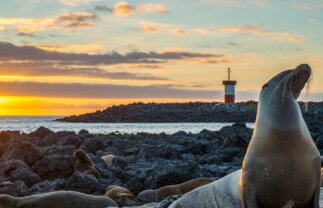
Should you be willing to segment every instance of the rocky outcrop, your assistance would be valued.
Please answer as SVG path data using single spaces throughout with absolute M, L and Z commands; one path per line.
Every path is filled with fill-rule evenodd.
M 137 123 L 174 122 L 253 122 L 255 119 L 257 103 L 251 101 L 249 102 L 245 102 L 234 104 L 227 104 L 214 102 L 210 103 L 193 102 L 189 103 L 135 103 L 127 105 L 112 106 L 102 111 L 97 111 L 93 113 L 89 113 L 78 116 L 72 116 L 60 119 L 56 121 L 69 122 L 77 122 L 100 123 L 104 122 L 109 123 L 128 123 L 126 122 Z
M 23 196 L 61 190 L 72 190 L 95 195 L 103 195 L 108 186 L 115 185 L 127 188 L 135 194 L 147 189 L 155 189 L 168 185 L 177 184 L 200 177 L 219 178 L 241 168 L 242 160 L 252 135 L 252 129 L 247 128 L 244 123 L 237 123 L 231 126 L 225 127 L 218 131 L 204 130 L 196 134 L 181 131 L 173 134 L 150 134 L 146 133 L 128 134 L 113 133 L 107 134 L 91 134 L 85 131 L 77 134 L 71 131 L 53 132 L 42 128 L 29 134 L 22 134 L 14 132 L 0 132 L 0 136 L 4 135 L 0 148 L 3 152 L 0 161 L 0 193 L 9 194 L 15 196 Z M 89 155 L 101 177 L 97 178 L 91 175 L 74 171 L 75 160 L 73 154 L 76 149 L 81 149 Z M 317 124 L 321 120 L 309 119 L 311 135 L 317 135 L 316 142 L 318 149 L 323 153 L 323 133 Z M 177 197 L 173 196 L 158 204 L 144 205 L 148 207 L 167 207 Z M 107 165 L 101 157 L 108 154 L 114 154 L 112 164 Z M 318 112 L 316 119 L 320 118 Z

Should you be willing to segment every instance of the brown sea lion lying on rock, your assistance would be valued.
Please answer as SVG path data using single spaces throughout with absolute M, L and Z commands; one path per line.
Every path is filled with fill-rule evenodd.
M 173 185 L 165 186 L 155 190 L 146 190 L 141 192 L 137 195 L 137 199 L 145 203 L 155 202 L 159 202 L 172 195 L 181 195 L 189 192 L 201 186 L 214 182 L 214 179 L 208 178 L 200 178 L 192 180 L 179 184 L 175 185 Z
M 97 178 L 100 178 L 100 174 L 96 168 L 95 165 L 91 159 L 89 155 L 82 150 L 77 150 L 74 152 L 74 156 L 76 160 L 75 167 L 75 171 L 78 171 L 84 173 L 93 175 Z
M 112 199 L 113 200 L 120 206 L 134 206 L 139 204 L 139 201 L 137 200 L 135 195 L 127 189 L 125 188 L 113 185 L 107 188 L 106 191 L 105 195 Z
M 97 208 L 116 207 L 118 206 L 113 200 L 106 196 L 95 196 L 72 191 L 57 191 L 43 194 L 35 195 L 24 197 L 14 197 L 7 195 L 0 195 L 0 207 L 3 208 Z

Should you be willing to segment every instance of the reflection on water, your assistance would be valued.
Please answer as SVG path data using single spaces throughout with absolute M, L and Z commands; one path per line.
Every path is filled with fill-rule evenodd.
M 7 130 L 15 130 L 22 131 L 27 133 L 36 130 L 38 127 L 43 126 L 48 128 L 54 131 L 61 131 L 63 130 L 79 132 L 81 129 L 85 129 L 92 133 L 108 133 L 117 131 L 121 133 L 136 133 L 140 132 L 155 133 L 159 133 L 164 132 L 169 134 L 174 133 L 180 131 L 184 131 L 193 133 L 197 133 L 204 129 L 213 130 L 213 131 L 218 130 L 225 126 L 232 125 L 232 123 L 65 123 L 52 121 L 56 119 L 61 117 L 49 116 L 37 116 L 33 117 L 19 116 L 10 117 L 4 116 L 0 116 L 0 131 Z M 247 126 L 253 128 L 253 124 L 248 122 Z

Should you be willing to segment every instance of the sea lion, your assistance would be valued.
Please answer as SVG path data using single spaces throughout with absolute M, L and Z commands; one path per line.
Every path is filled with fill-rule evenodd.
M 116 156 L 112 154 L 109 154 L 105 155 L 101 157 L 105 162 L 107 165 L 112 165 L 112 162 L 115 157 Z
M 119 206 L 123 207 L 124 206 L 135 206 L 139 204 L 139 202 L 136 198 L 136 197 L 132 192 L 125 188 L 118 186 L 113 185 L 108 187 L 107 188 L 105 194 L 107 196 L 116 202 Z
M 172 195 L 182 195 L 191 191 L 197 188 L 198 187 L 211 183 L 215 180 L 211 178 L 199 178 L 197 179 L 191 180 L 180 184 L 174 185 L 165 186 L 155 190 L 147 190 L 140 192 L 137 196 L 137 198 L 141 201 L 145 203 L 155 202 L 159 202 Z
M 100 174 L 96 168 L 95 165 L 87 153 L 86 153 L 82 150 L 76 150 L 74 153 L 74 157 L 76 158 L 75 169 L 75 171 L 78 171 L 84 173 L 93 175 L 97 178 L 100 178 Z
M 319 208 L 320 178 L 320 157 L 319 152 L 313 141 L 303 118 L 298 104 L 296 100 L 309 78 L 311 73 L 310 67 L 306 64 L 302 64 L 293 70 L 288 70 L 281 73 L 276 76 L 263 86 L 259 99 L 257 116 L 253 135 L 248 148 L 243 162 L 242 169 L 235 172 L 217 181 L 205 186 L 199 188 L 185 195 L 171 205 L 170 208 L 182 208 L 186 207 L 195 208 L 224 208 L 228 207 L 235 208 L 249 207 L 256 208 L 279 208 L 283 207 L 304 208 Z
M 0 207 L 3 208 L 62 208 L 103 208 L 112 206 L 113 208 L 118 206 L 113 200 L 106 196 L 95 196 L 81 193 L 72 191 L 57 191 L 48 193 L 35 195 L 24 197 L 14 197 L 7 195 L 0 195 Z

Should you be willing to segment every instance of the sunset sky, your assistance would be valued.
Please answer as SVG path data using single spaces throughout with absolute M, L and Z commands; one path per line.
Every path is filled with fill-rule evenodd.
M 316 101 L 323 101 L 323 0 L 309 1 L 247 0 L 243 1 L 233 0 L 146 0 L 119 1 L 111 0 L 1 0 L 0 13 L 0 115 L 63 115 L 78 114 L 103 109 L 113 104 L 124 104 L 137 101 L 150 102 L 222 101 L 223 95 L 222 80 L 226 78 L 226 69 L 230 66 L 233 71 L 232 77 L 238 80 L 237 91 L 237 100 L 256 100 L 262 84 L 280 71 L 294 67 L 302 63 L 309 63 L 313 70 L 313 81 L 311 85 L 309 99 Z

